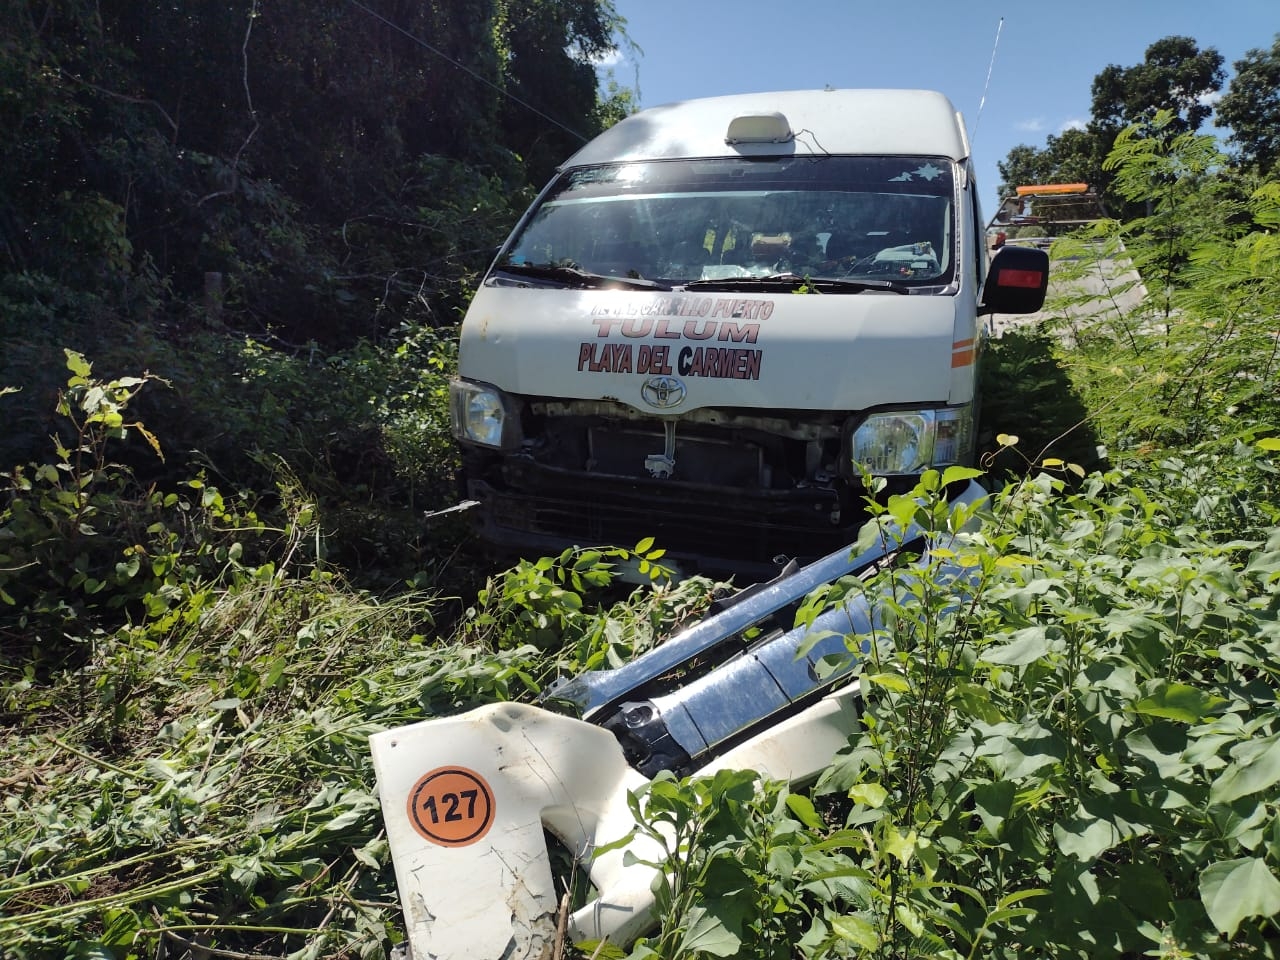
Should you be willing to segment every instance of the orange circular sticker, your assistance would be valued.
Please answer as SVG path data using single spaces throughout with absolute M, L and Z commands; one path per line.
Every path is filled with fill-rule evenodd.
M 479 840 L 489 831 L 494 819 L 495 806 L 492 789 L 480 775 L 464 767 L 441 767 L 422 776 L 415 784 L 410 793 L 407 808 L 409 819 L 415 830 L 427 840 L 445 846 L 466 846 Z

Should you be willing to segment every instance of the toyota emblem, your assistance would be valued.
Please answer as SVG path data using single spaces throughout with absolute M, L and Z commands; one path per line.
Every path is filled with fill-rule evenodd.
M 677 406 L 684 401 L 687 392 L 684 383 L 675 377 L 665 376 L 654 376 L 645 381 L 641 389 L 642 397 L 646 403 L 656 408 L 665 409 Z

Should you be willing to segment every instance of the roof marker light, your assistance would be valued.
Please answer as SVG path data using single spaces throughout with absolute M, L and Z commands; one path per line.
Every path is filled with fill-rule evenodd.
M 745 114 L 737 116 L 730 121 L 726 134 L 725 141 L 728 145 L 743 143 L 778 143 L 787 142 L 795 138 L 785 114 L 777 112 L 763 114 Z

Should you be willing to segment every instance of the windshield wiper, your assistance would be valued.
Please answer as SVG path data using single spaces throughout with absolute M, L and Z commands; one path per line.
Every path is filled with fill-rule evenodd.
M 832 278 L 828 277 L 805 277 L 790 273 L 753 277 L 738 277 L 692 280 L 683 285 L 685 289 L 696 289 L 718 291 L 729 291 L 761 288 L 786 292 L 805 286 L 819 293 L 856 293 L 868 290 L 884 290 L 906 295 L 912 290 L 909 286 L 892 280 Z
M 617 285 L 635 289 L 671 290 L 670 285 L 640 277 L 595 274 L 575 267 L 564 265 L 520 263 L 503 263 L 494 268 L 503 272 L 557 281 L 585 288 L 593 288 Z

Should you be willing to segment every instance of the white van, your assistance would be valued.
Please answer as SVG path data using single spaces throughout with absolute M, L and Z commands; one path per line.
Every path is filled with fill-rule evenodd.
M 1043 302 L 1049 263 L 1044 251 L 1006 246 L 988 262 L 969 146 L 962 119 L 943 94 L 910 90 L 834 90 L 766 93 L 687 101 L 640 111 L 591 141 L 567 161 L 505 242 L 468 310 L 461 332 L 459 376 L 452 386 L 453 426 L 463 452 L 463 483 L 487 540 L 525 554 L 556 552 L 568 545 L 631 544 L 651 535 L 687 570 L 768 574 L 780 556 L 806 561 L 851 542 L 865 518 L 861 469 L 889 479 L 889 492 L 909 487 L 924 469 L 971 462 L 975 444 L 976 380 L 985 313 L 1033 313 Z

